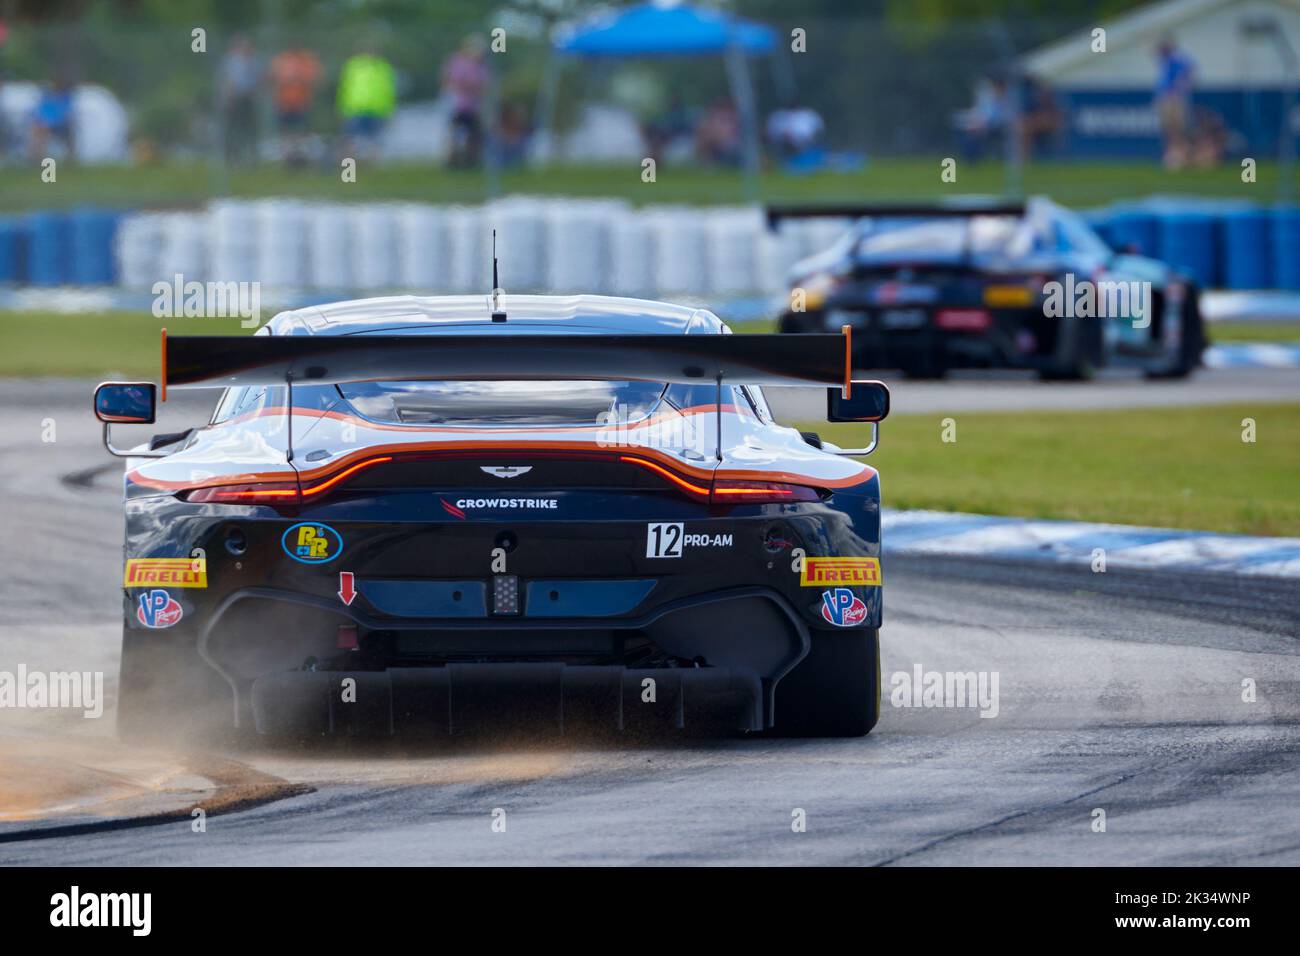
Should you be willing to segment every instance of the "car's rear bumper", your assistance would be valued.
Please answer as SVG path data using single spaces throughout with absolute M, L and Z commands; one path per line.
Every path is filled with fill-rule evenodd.
M 381 671 L 285 672 L 258 678 L 251 687 L 251 707 L 258 733 L 277 735 L 409 735 L 423 738 L 505 726 L 529 730 L 644 731 L 682 729 L 695 726 L 751 731 L 766 728 L 763 681 L 756 673 L 736 668 L 640 668 L 537 662 L 456 663 L 435 667 L 391 668 Z
M 765 587 L 742 587 L 666 602 L 643 614 L 620 617 L 393 617 L 358 599 L 351 607 L 290 591 L 252 587 L 232 593 L 213 610 L 197 641 L 197 653 L 230 687 L 236 726 L 254 725 L 261 731 L 299 727 L 321 732 L 354 727 L 356 721 L 397 730 L 408 724 L 444 733 L 461 730 L 492 709 L 481 700 L 498 700 L 497 712 L 528 712 L 569 726 L 577 717 L 605 727 L 652 726 L 681 727 L 707 712 L 710 701 L 735 729 L 755 730 L 774 725 L 776 684 L 806 656 L 812 639 L 797 609 L 779 592 Z M 629 666 L 620 660 L 649 647 L 657 658 L 654 666 Z M 344 703 L 340 681 L 347 676 L 358 680 L 356 700 Z M 643 700 L 644 679 L 653 677 L 660 690 Z M 340 650 L 340 631 L 356 642 L 354 649 Z M 351 706 L 365 697 L 368 706 Z
M 205 555 L 205 582 L 167 590 L 174 619 L 164 624 L 142 620 L 140 602 L 159 586 L 127 586 L 124 649 L 140 662 L 146 691 L 168 696 L 238 728 L 255 727 L 254 685 L 278 675 L 439 671 L 454 691 L 449 667 L 481 664 L 506 677 L 514 665 L 538 664 L 671 672 L 678 669 L 726 671 L 760 687 L 758 718 L 743 708 L 736 727 L 772 726 L 777 684 L 807 653 L 812 632 L 880 626 L 881 586 L 837 576 L 834 566 L 806 576 L 795 556 L 850 558 L 862 565 L 879 560 L 878 484 L 872 479 L 819 502 L 713 508 L 667 495 L 555 492 L 562 516 L 452 516 L 437 504 L 439 496 L 404 492 L 345 500 L 287 516 L 267 507 L 197 504 L 164 497 L 128 501 L 128 555 Z M 649 521 L 675 521 L 684 541 L 677 556 L 650 556 Z M 291 530 L 308 526 L 329 537 L 327 552 L 311 562 L 295 559 Z M 847 594 L 843 618 L 832 613 Z

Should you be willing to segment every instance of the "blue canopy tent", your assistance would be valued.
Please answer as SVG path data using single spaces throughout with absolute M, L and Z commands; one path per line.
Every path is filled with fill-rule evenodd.
M 777 34 L 772 28 L 715 10 L 677 4 L 649 2 L 600 14 L 577 23 L 561 25 L 554 31 L 551 55 L 539 110 L 539 129 L 549 138 L 558 83 L 557 57 L 569 57 L 589 60 L 717 55 L 724 57 L 731 93 L 741 120 L 743 135 L 743 157 L 749 193 L 756 194 L 759 163 L 758 124 L 752 80 L 748 65 L 749 57 L 773 53 L 777 47 Z

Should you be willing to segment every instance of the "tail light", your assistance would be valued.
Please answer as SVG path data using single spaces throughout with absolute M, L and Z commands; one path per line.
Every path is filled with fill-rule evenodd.
M 209 486 L 191 490 L 185 494 L 185 501 L 202 503 L 274 504 L 293 503 L 318 497 L 360 471 L 378 464 L 393 461 L 393 456 L 378 456 L 363 460 L 330 477 L 311 483 L 303 483 L 300 489 L 298 481 L 287 481 Z
M 296 481 L 290 482 L 258 483 L 201 487 L 184 492 L 185 501 L 200 503 L 275 504 L 296 502 L 299 498 L 299 489 Z
M 935 319 L 937 327 L 950 331 L 983 331 L 989 328 L 992 323 L 991 314 L 985 309 L 942 309 L 937 311 Z
M 694 500 L 716 504 L 760 504 L 817 501 L 822 497 L 816 488 L 790 483 L 725 479 L 721 481 L 689 477 L 647 459 L 629 455 L 620 455 L 619 460 L 636 465 L 654 473 Z M 361 470 L 393 460 L 393 456 L 379 456 L 363 460 L 331 476 L 315 482 L 304 482 L 300 487 L 295 481 L 283 481 L 206 486 L 182 492 L 186 501 L 197 503 L 260 504 L 296 504 L 314 499 L 336 487 Z
M 708 484 L 686 478 L 663 466 L 639 457 L 622 455 L 620 460 L 640 466 L 659 475 L 695 500 L 715 504 L 765 504 L 821 500 L 816 488 L 787 483 L 735 480 L 714 481 Z
M 712 489 L 712 504 L 750 504 L 783 503 L 801 501 L 820 501 L 820 496 L 815 489 L 805 486 L 783 483 L 748 481 L 727 481 L 723 483 L 715 482 Z

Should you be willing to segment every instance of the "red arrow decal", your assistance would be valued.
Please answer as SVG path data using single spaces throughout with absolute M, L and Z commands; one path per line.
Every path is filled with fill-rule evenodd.
M 354 577 L 353 573 L 344 571 L 339 573 L 339 590 L 338 594 L 345 605 L 350 605 L 353 601 L 357 593 L 354 586 Z

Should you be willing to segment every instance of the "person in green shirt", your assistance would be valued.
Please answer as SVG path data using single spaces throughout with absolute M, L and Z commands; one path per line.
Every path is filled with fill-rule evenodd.
M 367 47 L 345 61 L 339 80 L 337 103 L 343 122 L 349 149 L 353 155 L 373 156 L 377 148 L 377 139 L 383 127 L 393 114 L 396 103 L 396 78 L 391 64 L 372 47 Z

